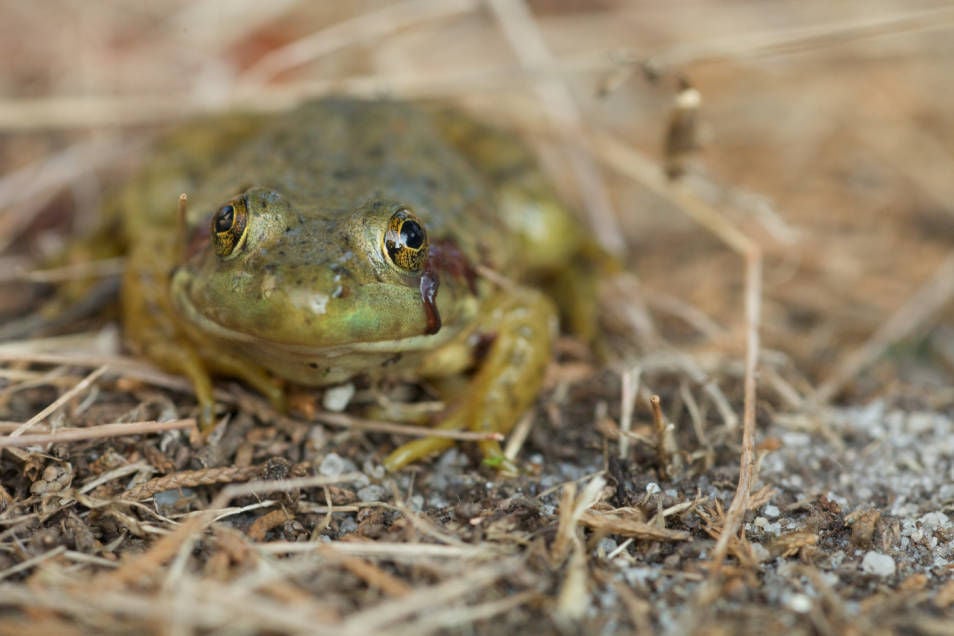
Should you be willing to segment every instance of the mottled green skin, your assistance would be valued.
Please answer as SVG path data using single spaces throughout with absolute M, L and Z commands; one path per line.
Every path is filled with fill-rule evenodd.
M 529 406 L 541 384 L 554 330 L 554 310 L 548 298 L 528 287 L 495 284 L 473 273 L 484 265 L 513 280 L 564 264 L 577 246 L 571 220 L 548 191 L 528 153 L 508 136 L 447 109 L 395 102 L 324 99 L 277 117 L 230 116 L 217 123 L 196 123 L 173 135 L 141 177 L 119 199 L 129 258 L 123 289 L 125 329 L 130 343 L 164 367 L 192 378 L 202 408 L 200 423 L 212 421 L 210 374 L 239 375 L 281 404 L 283 390 L 273 376 L 306 385 L 335 384 L 359 374 L 415 377 L 459 374 L 474 365 L 474 343 L 492 341 L 464 397 L 458 397 L 441 420 L 441 426 L 506 432 Z M 430 269 L 440 282 L 436 303 L 443 324 L 437 333 L 427 334 L 428 319 L 420 289 L 420 274 L 401 269 L 388 257 L 383 240 L 391 215 L 405 207 L 423 222 L 432 247 Z M 231 258 L 217 255 L 208 237 L 210 218 L 224 204 L 244 192 L 248 202 L 248 230 L 244 246 Z M 447 445 L 446 441 L 428 439 L 400 450 L 386 462 L 392 469 Z M 177 219 L 176 198 L 181 191 L 189 194 L 185 227 Z M 500 448 L 485 443 L 484 452 L 497 459 Z

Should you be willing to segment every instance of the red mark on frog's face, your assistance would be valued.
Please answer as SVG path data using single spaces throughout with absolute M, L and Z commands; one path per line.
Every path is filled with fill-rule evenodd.
M 472 294 L 476 294 L 476 270 L 469 260 L 452 240 L 442 239 L 431 243 L 429 247 L 426 264 L 420 279 L 420 291 L 427 321 L 425 333 L 429 335 L 437 333 L 441 327 L 441 318 L 436 303 L 437 294 L 440 284 L 440 274 L 446 274 L 459 280 L 464 280 Z
M 440 282 L 437 273 L 430 268 L 426 268 L 420 279 L 420 292 L 425 311 L 426 319 L 426 326 L 425 333 L 429 335 L 437 334 L 443 324 L 436 303 L 436 297 Z

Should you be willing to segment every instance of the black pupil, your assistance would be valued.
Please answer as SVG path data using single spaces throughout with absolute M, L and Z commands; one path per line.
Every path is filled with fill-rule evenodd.
M 234 216 L 234 209 L 232 205 L 226 205 L 220 209 L 217 213 L 215 221 L 215 230 L 217 233 L 226 232 L 232 228 Z
M 401 224 L 400 234 L 403 241 L 404 245 L 412 249 L 418 249 L 424 244 L 424 232 L 420 225 L 414 221 L 408 220 Z

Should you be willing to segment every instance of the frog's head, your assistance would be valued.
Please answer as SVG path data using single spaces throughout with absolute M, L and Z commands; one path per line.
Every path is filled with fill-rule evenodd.
M 188 260 L 173 273 L 172 294 L 178 309 L 201 334 L 240 343 L 314 350 L 421 340 L 441 329 L 436 300 L 436 275 L 429 266 L 430 244 L 424 223 L 409 207 L 393 200 L 374 200 L 351 211 L 324 211 L 296 204 L 271 189 L 255 187 L 215 208 L 207 218 L 207 225 L 188 241 Z

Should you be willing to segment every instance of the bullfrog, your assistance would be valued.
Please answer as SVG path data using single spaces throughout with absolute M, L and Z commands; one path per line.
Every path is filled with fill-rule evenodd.
M 567 269 L 580 248 L 581 233 L 542 175 L 531 152 L 509 134 L 442 105 L 338 97 L 319 99 L 280 115 L 233 114 L 186 125 L 163 142 L 154 159 L 122 191 L 114 203 L 127 256 L 121 292 L 122 321 L 127 345 L 167 370 L 190 378 L 198 401 L 200 430 L 207 431 L 215 421 L 212 376 L 238 377 L 282 407 L 286 384 L 331 387 L 361 375 L 371 381 L 458 378 L 435 425 L 445 428 L 507 433 L 529 408 L 540 390 L 556 333 L 557 311 L 551 298 L 531 282 Z M 405 443 L 383 460 L 390 471 L 450 447 L 453 441 L 434 437 Z M 504 461 L 498 441 L 479 442 L 485 459 L 497 466 Z

